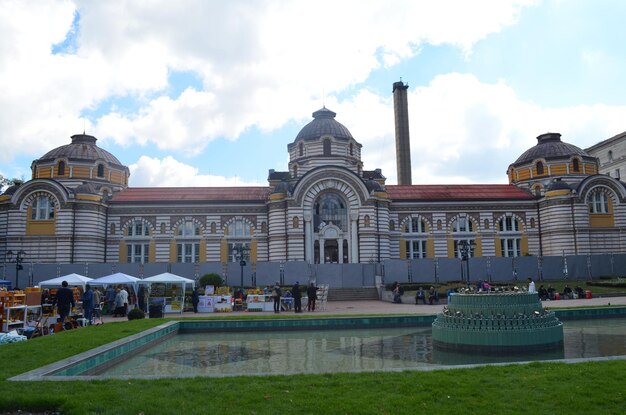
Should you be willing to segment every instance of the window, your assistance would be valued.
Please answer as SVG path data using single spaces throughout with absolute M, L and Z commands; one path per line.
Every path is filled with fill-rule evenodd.
M 465 217 L 461 217 L 463 218 L 459 218 L 452 223 L 452 229 L 454 233 L 463 232 L 473 232 L 473 225 L 472 221 Z
M 395 231 L 395 221 L 391 220 L 389 224 L 389 227 L 390 231 Z
M 199 243 L 195 242 L 189 243 L 177 243 L 177 262 L 182 263 L 195 263 L 199 262 Z
M 354 148 L 353 143 L 350 143 L 349 148 L 349 152 L 350 156 L 353 156 L 354 154 Z
M 330 156 L 331 154 L 331 140 L 329 139 L 324 139 L 323 144 L 323 155 L 326 156 Z
M 536 165 L 536 169 L 537 175 L 543 175 L 544 173 L 544 166 L 542 162 L 537 162 Z
M 619 180 L 621 179 L 620 173 L 620 169 L 616 169 L 615 172 L 615 178 Z
M 189 220 L 190 221 L 186 221 L 180 225 L 177 230 L 177 235 L 180 236 L 187 237 L 200 236 L 200 226 L 193 221 Z
M 502 232 L 519 231 L 519 223 L 515 218 L 511 217 L 504 217 L 506 218 L 502 218 L 499 222 L 499 231 Z
M 315 229 L 319 229 L 321 224 L 326 225 L 331 223 L 337 226 L 344 231 L 347 230 L 347 211 L 346 206 L 342 198 L 335 193 L 328 192 L 322 194 L 314 205 L 314 225 Z
M 573 170 L 574 172 L 578 172 L 580 171 L 580 167 L 579 160 L 577 159 L 573 159 Z
M 215 234 L 217 231 L 216 227 L 216 223 L 214 222 L 212 222 L 210 226 L 210 230 L 211 234 Z
M 97 169 L 97 177 L 102 178 L 104 177 L 104 165 L 102 164 L 98 164 Z
M 142 237 L 149 236 L 149 226 L 144 222 L 139 220 L 135 220 L 129 227 L 128 234 L 129 237 Z
M 243 260 L 249 263 L 250 257 L 250 248 L 248 242 L 233 242 L 228 244 L 228 254 L 229 262 L 238 262 L 242 259 L 241 256 L 241 251 L 243 248 Z
M 613 161 L 613 154 L 612 150 L 609 150 L 608 153 L 608 161 L 611 162 Z
M 406 240 L 406 259 L 411 259 L 426 258 L 427 254 L 426 249 L 426 240 Z
M 503 257 L 517 257 L 521 255 L 521 238 L 520 223 L 518 219 L 511 216 L 501 218 L 498 222 L 498 228 L 500 240 L 500 244 L 501 252 Z
M 299 219 L 298 217 L 294 217 L 292 223 L 293 221 L 292 226 L 294 229 L 298 229 L 299 227 Z
M 299 156 L 302 157 L 304 152 L 304 147 L 302 141 L 299 145 Z
M 406 238 L 406 259 L 425 258 L 427 257 L 427 241 L 428 235 L 426 232 L 426 223 L 421 217 L 411 217 L 410 219 L 406 220 L 403 226 L 404 237 Z
M 112 223 L 110 226 L 110 233 L 111 235 L 115 235 L 116 231 L 116 227 L 115 224 Z
M 474 224 L 467 216 L 461 216 L 454 220 L 451 225 L 451 228 L 454 241 L 454 258 L 462 258 L 463 256 L 461 248 L 461 241 L 465 241 L 468 245 L 468 258 L 474 257 L 475 243 Z
M 293 167 L 293 174 L 294 178 L 297 178 L 298 176 L 298 167 L 299 166 L 295 165 Z
M 251 236 L 251 231 L 250 227 L 248 223 L 242 219 L 237 219 L 228 224 L 228 229 L 227 227 L 229 237 L 247 237 Z
M 129 243 L 127 246 L 127 263 L 142 263 L 144 264 L 149 262 L 149 243 Z
M 33 202 L 31 209 L 31 220 L 54 220 L 54 206 L 52 202 L 49 197 L 45 196 L 38 196 Z
M 370 227 L 370 217 L 369 215 L 365 215 L 364 218 L 364 227 Z
M 62 176 L 65 175 L 65 168 L 66 166 L 64 161 L 60 161 L 58 164 L 57 173 L 58 176 Z
M 590 212 L 597 214 L 604 214 L 608 213 L 608 202 L 607 193 L 600 191 L 594 191 L 590 196 L 589 204 Z

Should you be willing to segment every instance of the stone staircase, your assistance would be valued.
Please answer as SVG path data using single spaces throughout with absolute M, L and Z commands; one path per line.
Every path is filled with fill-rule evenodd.
M 367 288 L 334 288 L 330 285 L 328 292 L 328 301 L 347 301 L 370 300 L 378 300 L 378 292 L 375 287 Z

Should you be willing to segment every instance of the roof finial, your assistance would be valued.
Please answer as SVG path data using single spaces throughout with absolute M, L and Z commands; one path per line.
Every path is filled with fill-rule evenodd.
M 323 108 L 325 108 L 325 89 L 323 86 Z
M 86 122 L 84 118 L 83 119 L 83 124 L 84 124 L 83 128 L 84 126 L 83 131 L 83 135 L 87 134 L 86 133 Z

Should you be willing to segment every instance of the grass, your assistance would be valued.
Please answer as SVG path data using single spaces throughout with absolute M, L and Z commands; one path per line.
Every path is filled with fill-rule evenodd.
M 571 364 L 542 362 L 524 365 L 490 366 L 476 368 L 415 372 L 307 375 L 285 376 L 133 380 L 9 382 L 7 378 L 71 356 L 100 345 L 133 334 L 162 323 L 164 319 L 146 319 L 83 328 L 17 343 L 0 346 L 0 411 L 21 409 L 31 411 L 57 410 L 64 414 L 196 414 L 219 413 L 254 414 L 413 414 L 417 413 L 514 414 L 524 413 L 543 414 L 565 413 L 570 414 L 622 414 L 626 412 L 626 360 Z M 249 318 L 268 318 L 250 314 Z

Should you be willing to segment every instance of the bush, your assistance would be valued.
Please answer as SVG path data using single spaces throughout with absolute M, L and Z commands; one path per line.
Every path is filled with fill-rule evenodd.
M 216 287 L 216 288 L 222 285 L 223 281 L 222 277 L 218 274 L 214 273 L 210 273 L 202 276 L 199 281 L 200 287 L 204 287 L 208 285 L 212 285 Z
M 145 318 L 145 314 L 142 310 L 138 308 L 133 308 L 135 309 L 130 310 L 127 315 L 129 321 L 132 320 L 140 319 L 144 319 Z

